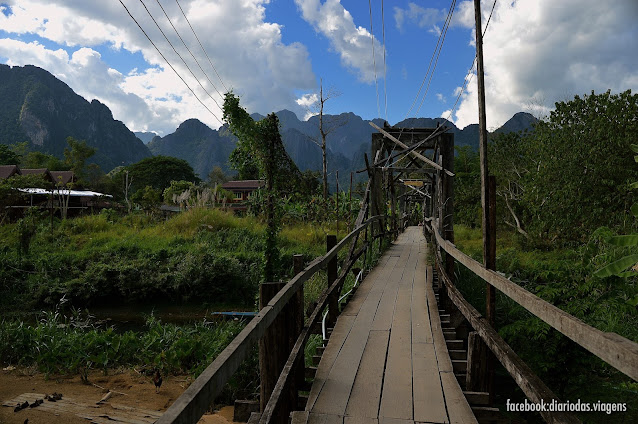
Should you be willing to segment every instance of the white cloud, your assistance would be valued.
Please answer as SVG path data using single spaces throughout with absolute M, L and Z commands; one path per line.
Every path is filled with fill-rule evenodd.
M 436 93 L 436 98 L 441 102 L 445 103 L 446 101 L 446 97 L 441 93 Z
M 301 106 L 307 108 L 313 105 L 318 101 L 319 97 L 317 93 L 312 93 L 310 94 L 305 94 L 301 97 L 296 100 L 296 103 Z
M 355 25 L 352 15 L 341 5 L 340 0 L 327 0 L 323 3 L 319 0 L 294 0 L 302 13 L 302 17 L 319 32 L 329 39 L 332 49 L 340 55 L 342 65 L 354 72 L 362 82 L 371 83 L 374 79 L 374 70 L 372 54 L 372 43 L 374 42 L 375 53 L 382 57 L 383 50 L 381 45 L 366 28 Z
M 489 127 L 499 127 L 518 111 L 526 110 L 537 115 L 546 114 L 556 101 L 570 100 L 576 94 L 586 94 L 592 91 L 603 92 L 610 88 L 614 92 L 638 89 L 638 56 L 632 53 L 638 51 L 638 4 L 633 0 L 617 1 L 612 8 L 607 3 L 596 0 L 538 0 L 534 1 L 498 2 L 484 41 L 486 96 L 486 113 Z M 476 78 L 473 77 L 452 120 L 460 127 L 477 122 L 478 111 Z M 487 2 L 482 9 L 484 26 L 492 6 Z M 469 10 L 473 2 L 465 1 L 459 5 L 461 10 Z
M 0 28 L 11 34 L 34 34 L 63 46 L 74 47 L 72 58 L 63 50 L 50 50 L 40 45 L 22 44 L 18 50 L 5 47 L 0 56 L 7 57 L 12 64 L 36 64 L 61 77 L 77 92 L 88 98 L 96 97 L 111 108 L 115 116 L 132 129 L 148 129 L 162 133 L 171 132 L 185 119 L 196 117 L 216 129 L 220 124 L 193 96 L 160 56 L 117 1 L 88 2 L 84 0 L 9 0 L 10 14 L 0 13 Z M 316 82 L 305 46 L 299 43 L 283 44 L 280 24 L 266 22 L 265 6 L 270 0 L 222 0 L 215 2 L 203 0 L 180 0 L 181 4 L 226 85 L 242 97 L 242 105 L 252 112 L 267 113 L 285 108 L 301 113 L 304 109 L 296 103 L 295 90 L 314 90 Z M 221 119 L 222 113 L 195 80 L 155 26 L 139 2 L 126 0 L 125 4 L 168 59 L 207 106 Z M 99 52 L 106 47 L 116 50 L 139 51 L 150 66 L 145 69 L 136 69 L 126 76 L 112 69 L 99 57 Z M 176 3 L 162 2 L 164 7 L 183 37 L 221 93 L 225 91 L 201 50 Z M 187 62 L 199 80 L 221 106 L 222 100 L 183 47 L 156 2 L 147 2 L 150 11 Z M 76 47 L 92 47 L 85 50 Z
M 444 20 L 446 15 L 446 11 L 433 8 L 424 8 L 414 3 L 410 2 L 407 8 L 403 9 L 399 7 L 394 7 L 394 16 L 396 26 L 401 32 L 407 17 L 407 21 L 421 28 L 429 28 L 431 33 L 440 33 L 440 29 L 436 24 L 440 21 Z

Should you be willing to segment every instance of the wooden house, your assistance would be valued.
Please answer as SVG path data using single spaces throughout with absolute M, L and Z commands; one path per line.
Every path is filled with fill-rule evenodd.
M 261 180 L 237 180 L 235 181 L 229 181 L 221 185 L 223 189 L 233 193 L 233 198 L 231 204 L 233 210 L 241 211 L 247 209 L 245 203 L 255 191 L 265 187 L 265 181 Z

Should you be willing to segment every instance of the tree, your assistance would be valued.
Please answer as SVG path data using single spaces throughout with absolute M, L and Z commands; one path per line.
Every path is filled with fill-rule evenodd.
M 266 193 L 265 206 L 267 223 L 264 254 L 265 258 L 263 272 L 264 281 L 274 281 L 275 265 L 279 258 L 279 252 L 276 244 L 276 240 L 279 229 L 279 217 L 277 211 L 278 198 L 277 193 L 283 190 L 293 189 L 295 180 L 299 181 L 301 173 L 285 151 L 279 130 L 279 121 L 276 115 L 272 113 L 262 120 L 255 122 L 240 104 L 239 99 L 230 91 L 225 97 L 223 109 L 224 115 L 224 121 L 228 124 L 231 131 L 238 139 L 238 146 L 236 150 L 240 150 L 242 156 L 252 156 L 255 165 L 266 181 Z
M 160 205 L 161 201 L 161 195 L 160 191 L 150 186 L 147 186 L 143 189 L 139 190 L 132 196 L 131 200 L 139 205 L 144 211 L 149 212 L 156 208 Z
M 328 191 L 328 178 L 327 155 L 327 136 L 340 127 L 345 125 L 346 121 L 338 116 L 324 117 L 324 111 L 325 103 L 331 99 L 340 96 L 340 93 L 332 88 L 324 95 L 322 80 L 320 78 L 320 91 L 317 99 L 314 104 L 310 107 L 311 111 L 318 115 L 318 127 L 320 138 L 308 137 L 311 141 L 321 148 L 322 154 L 322 179 L 323 197 L 327 209 Z
M 70 168 L 65 162 L 54 156 L 50 154 L 45 153 L 38 151 L 30 151 L 23 156 L 22 165 L 25 168 L 46 168 L 51 171 L 56 171 L 69 170 Z
M 165 203 L 172 204 L 177 204 L 181 203 L 176 200 L 176 196 L 180 196 L 183 192 L 194 190 L 196 185 L 192 182 L 183 180 L 177 181 L 174 180 L 169 183 L 171 184 L 163 191 L 163 198 Z
M 212 187 L 216 185 L 220 185 L 229 181 L 229 177 L 225 174 L 220 166 L 214 166 L 210 172 L 208 176 L 208 185 Z
M 66 141 L 69 147 L 64 149 L 65 164 L 73 171 L 78 181 L 82 182 L 86 182 L 87 174 L 87 160 L 95 154 L 96 149 L 87 145 L 86 141 L 78 141 L 71 137 L 67 137 Z
M 0 143 L 0 165 L 19 165 L 21 161 L 21 157 L 16 153 L 8 146 Z
M 630 144 L 638 144 L 638 96 L 628 91 L 618 94 L 604 93 L 579 96 L 568 102 L 557 102 L 547 121 L 539 121 L 531 134 L 497 140 L 495 144 L 492 171 L 501 173 L 500 192 L 503 198 L 510 202 L 512 223 L 517 227 L 515 216 L 520 220 L 520 228 L 541 242 L 584 242 L 597 227 L 604 226 L 623 228 L 627 223 L 635 196 L 629 189 L 632 182 L 638 180 L 638 172 L 633 165 L 634 159 L 630 148 Z M 505 190 L 503 184 L 512 182 L 512 186 Z
M 510 132 L 496 134 L 488 147 L 489 168 L 496 179 L 497 184 L 496 191 L 497 198 L 502 200 L 507 211 L 505 214 L 500 214 L 504 223 L 528 239 L 529 235 L 525 229 L 525 223 L 530 219 L 522 203 L 529 186 L 530 171 L 536 168 L 537 158 L 529 154 L 530 139 L 523 133 Z
M 193 169 L 187 161 L 169 156 L 160 155 L 144 159 L 127 167 L 129 174 L 129 181 L 132 181 L 131 191 L 134 192 L 147 186 L 150 186 L 162 192 L 170 185 L 173 180 L 178 181 L 183 180 L 198 183 L 199 179 L 195 174 Z

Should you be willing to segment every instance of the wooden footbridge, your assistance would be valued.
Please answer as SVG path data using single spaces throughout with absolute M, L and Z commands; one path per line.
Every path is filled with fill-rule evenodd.
M 498 360 L 532 403 L 560 401 L 500 337 L 493 326 L 493 290 L 498 290 L 561 333 L 634 380 L 638 380 L 638 345 L 616 334 L 599 331 L 536 296 L 460 252 L 454 245 L 453 216 L 453 137 L 442 128 L 412 129 L 386 127 L 372 137 L 373 162 L 366 159 L 369 181 L 353 231 L 337 243 L 335 236 L 328 236 L 326 254 L 305 264 L 302 256 L 294 257 L 294 277 L 288 282 L 263 284 L 260 293 L 260 311 L 236 338 L 166 411 L 156 423 L 196 423 L 207 410 L 256 343 L 260 348 L 260 411 L 250 417 L 252 423 L 384 424 L 503 422 L 493 403 L 494 360 Z M 492 317 L 484 317 L 464 299 L 454 284 L 454 268 L 459 262 L 488 283 L 487 311 Z M 325 268 L 326 287 L 310 314 L 304 313 L 304 283 Z M 370 250 L 379 251 L 388 246 L 378 262 L 352 292 L 342 293 L 351 270 L 370 264 Z M 306 345 L 312 335 L 325 334 L 326 341 L 319 351 L 317 368 L 305 363 Z M 576 423 L 580 421 L 569 412 L 545 411 L 540 414 L 549 423 Z M 420 204 L 421 216 L 407 216 L 411 204 Z

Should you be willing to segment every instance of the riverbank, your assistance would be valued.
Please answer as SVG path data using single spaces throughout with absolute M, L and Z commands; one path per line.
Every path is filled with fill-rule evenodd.
M 189 385 L 193 379 L 190 375 L 163 376 L 163 382 L 160 390 L 157 394 L 151 376 L 146 376 L 133 370 L 123 369 L 109 371 L 108 376 L 100 371 L 90 371 L 88 375 L 88 384 L 83 383 L 79 375 L 69 376 L 47 376 L 29 368 L 19 368 L 7 367 L 0 372 L 0 403 L 4 403 L 24 393 L 42 393 L 51 394 L 55 392 L 63 394 L 63 398 L 98 407 L 96 404 L 110 389 L 113 393 L 106 403 L 161 412 L 165 411 Z M 29 423 L 66 424 L 86 424 L 87 420 L 69 412 L 56 415 L 43 409 L 29 408 L 14 413 L 14 408 L 3 406 L 0 410 L 0 423 L 13 424 L 23 424 L 28 417 Z M 200 422 L 210 424 L 228 424 L 233 422 L 233 406 L 226 406 L 212 414 L 205 415 Z M 109 404 L 103 407 L 107 412 Z

